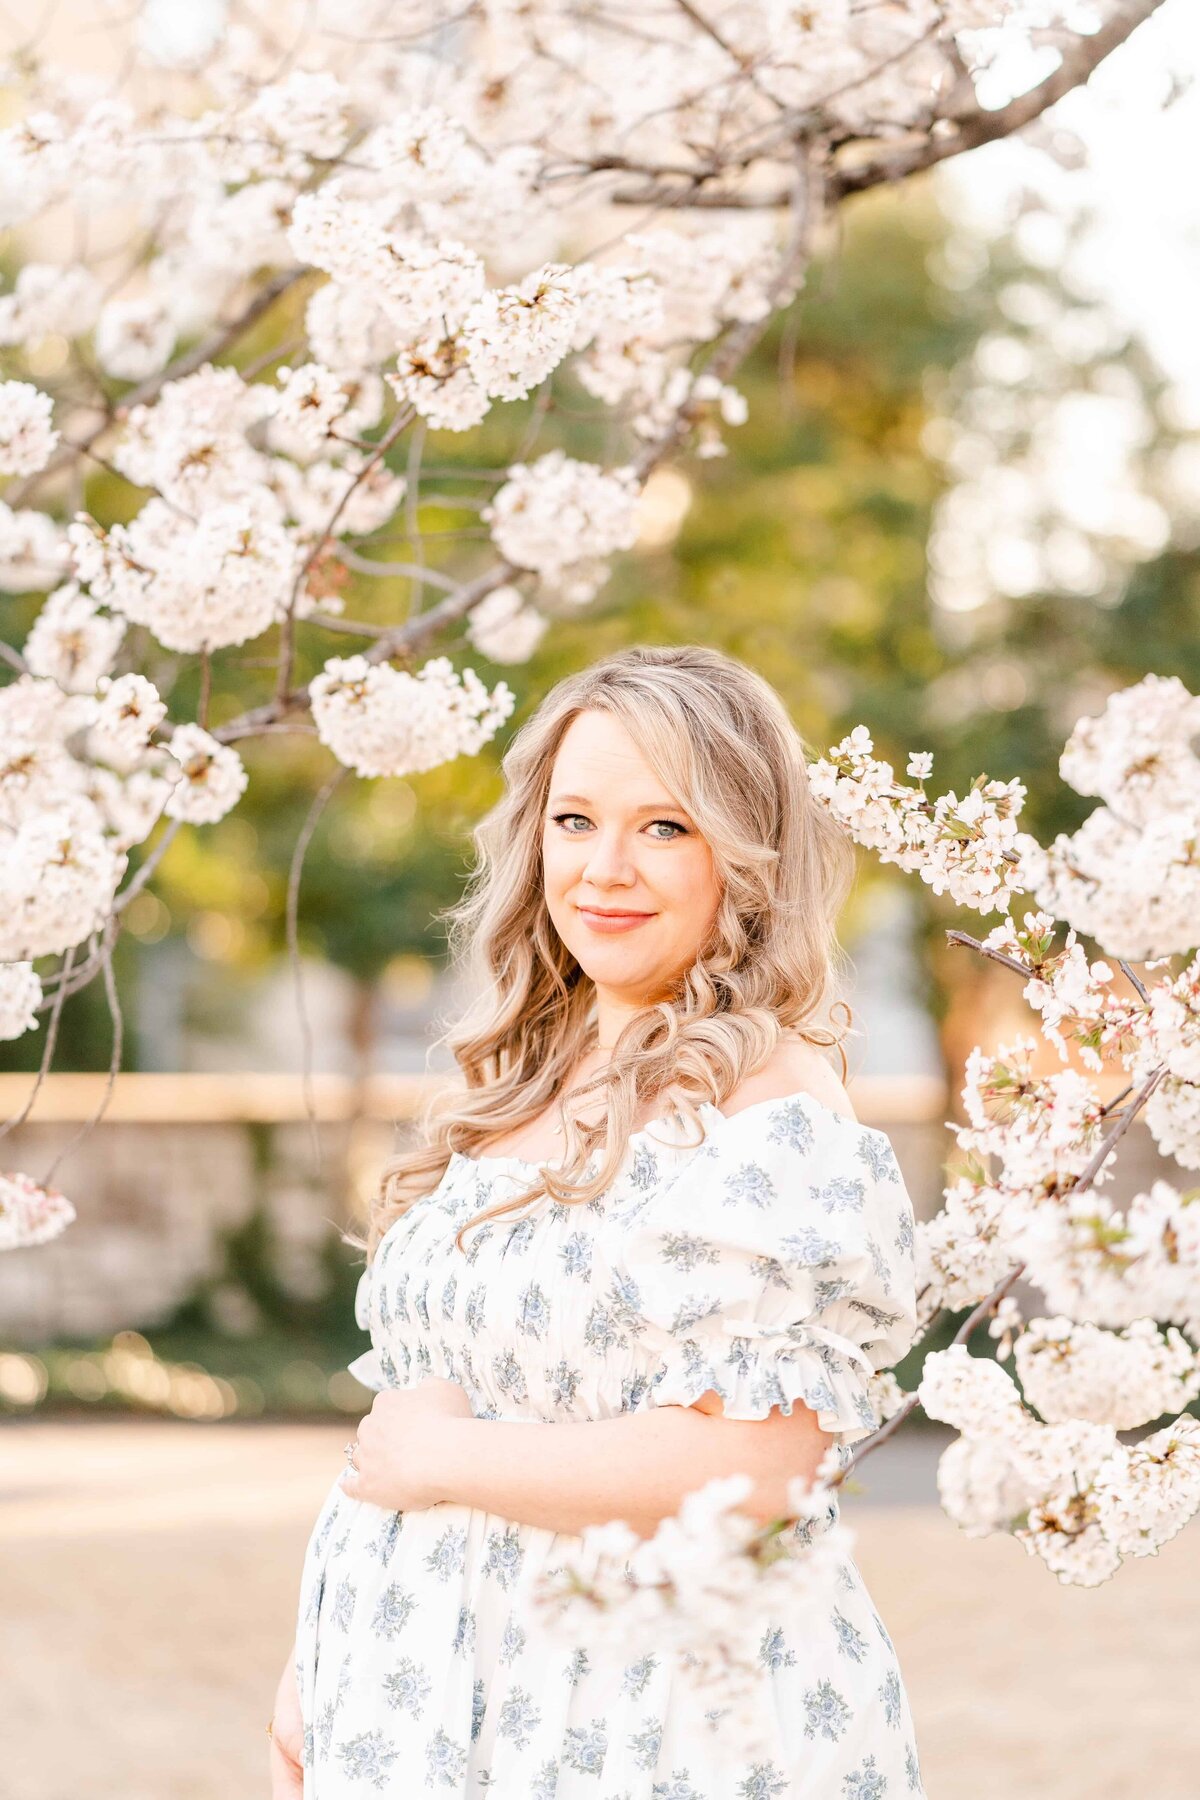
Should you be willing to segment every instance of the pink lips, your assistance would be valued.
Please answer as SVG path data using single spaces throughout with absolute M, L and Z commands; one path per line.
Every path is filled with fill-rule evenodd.
M 612 933 L 631 929 L 645 922 L 655 915 L 649 913 L 627 912 L 610 912 L 580 907 L 578 909 L 581 917 L 590 928 L 601 933 Z

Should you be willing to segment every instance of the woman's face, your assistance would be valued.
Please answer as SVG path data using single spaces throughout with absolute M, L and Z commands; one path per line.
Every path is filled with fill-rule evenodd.
M 554 927 L 600 995 L 634 1007 L 654 1002 L 693 964 L 715 917 L 721 895 L 710 848 L 692 819 L 660 781 L 620 722 L 606 711 L 588 709 L 575 716 L 565 733 L 553 764 L 543 828 L 543 877 L 545 898 Z

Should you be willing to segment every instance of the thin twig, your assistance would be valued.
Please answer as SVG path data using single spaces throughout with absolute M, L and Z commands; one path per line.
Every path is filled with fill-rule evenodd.
M 1035 972 L 1018 959 L 985 944 L 964 931 L 949 928 L 945 933 L 948 944 L 952 947 L 959 946 L 971 948 L 983 956 L 1009 969 L 1027 981 L 1035 976 Z
M 374 561 L 349 548 L 343 541 L 338 548 L 338 559 L 355 571 L 375 577 L 388 576 L 402 576 L 412 579 L 419 579 L 446 592 L 455 592 L 460 584 L 456 579 L 420 564 L 403 561 L 397 562 L 382 562 Z
M 65 982 L 50 1004 L 45 1037 L 39 1068 L 31 1091 L 22 1109 L 0 1124 L 0 1139 L 5 1136 L 29 1117 L 38 1093 L 48 1074 L 53 1058 L 62 1011 L 66 996 Z M 71 946 L 64 955 L 63 970 L 69 971 L 78 952 L 78 946 Z
M 112 1042 L 107 1076 L 99 1101 L 90 1118 L 82 1123 L 55 1155 L 41 1182 L 42 1186 L 48 1188 L 61 1164 L 75 1147 L 87 1137 L 106 1111 L 121 1064 L 124 1038 L 124 1021 L 113 966 L 113 956 L 116 941 L 115 936 L 103 966 L 104 985 L 112 1027 Z

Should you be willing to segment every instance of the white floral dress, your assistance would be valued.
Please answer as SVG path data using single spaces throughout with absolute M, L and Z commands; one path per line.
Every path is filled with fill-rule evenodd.
M 456 1227 L 527 1180 L 534 1165 L 516 1156 L 453 1157 L 437 1187 L 392 1224 L 359 1282 L 356 1314 L 374 1347 L 349 1365 L 368 1387 L 411 1386 L 432 1374 L 460 1382 L 480 1419 L 576 1423 L 721 1394 L 726 1417 L 752 1420 L 802 1400 L 842 1447 L 874 1428 L 865 1379 L 903 1355 L 915 1335 L 913 1212 L 889 1139 L 801 1094 L 756 1103 L 728 1117 L 702 1103 L 706 1140 L 697 1147 L 677 1114 L 633 1134 L 620 1175 L 603 1195 L 581 1206 L 540 1199 L 529 1211 L 472 1228 L 455 1248 Z M 750 1762 L 716 1729 L 670 1657 L 650 1641 L 617 1652 L 567 1647 L 542 1631 L 525 1588 L 532 1575 L 579 1548 L 579 1538 L 452 1503 L 401 1513 L 347 1497 L 335 1478 L 309 1538 L 300 1584 L 296 1668 L 304 1721 L 304 1800 L 490 1796 L 492 1800 L 900 1800 L 923 1795 L 910 1712 L 892 1643 L 851 1558 L 843 1559 L 840 1599 L 826 1617 L 766 1621 L 759 1656 L 778 1735 L 775 1756 Z

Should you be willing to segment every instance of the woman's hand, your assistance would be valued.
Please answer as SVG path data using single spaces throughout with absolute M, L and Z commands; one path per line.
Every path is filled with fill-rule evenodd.
M 452 1464 L 451 1447 L 461 1456 L 463 1420 L 474 1421 L 467 1392 L 453 1380 L 430 1377 L 408 1389 L 385 1389 L 376 1393 L 370 1412 L 357 1426 L 356 1470 L 347 1466 L 339 1481 L 344 1492 L 352 1498 L 366 1501 L 388 1510 L 421 1510 L 454 1497 L 448 1489 L 448 1472 Z
M 294 1800 L 303 1794 L 302 1754 L 304 1727 L 294 1664 L 295 1650 L 294 1645 L 286 1663 L 275 1695 L 271 1737 L 269 1741 L 271 1800 Z

